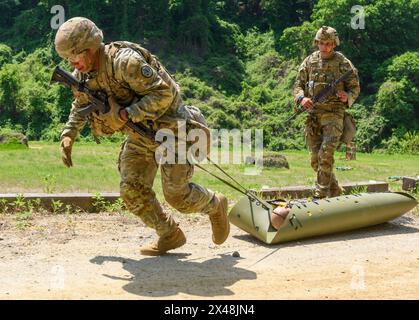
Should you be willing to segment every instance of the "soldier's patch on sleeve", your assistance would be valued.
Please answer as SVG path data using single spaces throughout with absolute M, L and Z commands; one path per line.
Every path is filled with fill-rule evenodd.
M 146 65 L 141 68 L 141 72 L 144 77 L 149 78 L 153 76 L 153 71 L 151 67 L 147 65 Z

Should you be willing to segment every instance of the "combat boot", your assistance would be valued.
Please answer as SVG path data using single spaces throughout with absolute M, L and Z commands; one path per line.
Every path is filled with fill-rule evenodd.
M 165 236 L 160 237 L 158 240 L 148 245 L 146 245 L 140 248 L 140 252 L 142 255 L 153 256 L 157 256 L 165 254 L 168 251 L 180 247 L 186 243 L 186 238 L 184 234 L 178 226 L 174 231 Z
M 343 189 L 341 188 L 335 178 L 330 185 L 329 196 L 330 198 L 337 197 L 341 196 L 343 193 Z
M 339 185 L 335 185 L 330 188 L 330 197 L 337 197 L 342 195 L 343 194 L 343 190 Z
M 326 198 L 326 196 L 324 192 L 316 188 L 313 193 L 313 200 L 318 200 Z
M 228 212 L 228 202 L 225 196 L 221 194 L 222 195 L 214 195 L 214 199 L 215 203 L 214 209 L 210 210 L 209 217 L 211 222 L 212 232 L 212 239 L 215 244 L 219 245 L 225 242 L 229 234 L 230 230 L 230 226 L 227 214 Z

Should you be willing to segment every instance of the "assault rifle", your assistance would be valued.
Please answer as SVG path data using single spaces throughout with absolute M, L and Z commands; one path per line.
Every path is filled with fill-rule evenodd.
M 56 66 L 52 75 L 50 83 L 58 83 L 75 90 L 79 92 L 87 95 L 90 102 L 88 106 L 78 109 L 78 113 L 85 118 L 95 112 L 99 114 L 104 114 L 110 111 L 110 108 L 107 95 L 101 91 L 95 91 L 91 90 L 87 87 L 70 73 L 66 71 L 59 66 Z M 150 138 L 154 141 L 155 133 L 153 130 L 147 128 L 141 124 L 135 124 L 129 120 L 125 125 L 130 128 L 142 136 Z
M 336 86 L 341 82 L 347 80 L 354 70 L 350 69 L 337 79 L 327 84 L 317 95 L 313 96 L 312 100 L 314 104 L 317 103 L 322 103 L 330 96 L 334 93 L 335 93 Z M 286 120 L 285 125 L 295 118 L 300 114 L 308 110 L 309 109 L 307 109 L 300 105 L 295 113 Z

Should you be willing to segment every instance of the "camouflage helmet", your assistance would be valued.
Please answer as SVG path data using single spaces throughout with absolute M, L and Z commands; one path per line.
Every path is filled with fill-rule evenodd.
M 75 55 L 89 48 L 99 48 L 103 40 L 103 33 L 91 20 L 81 17 L 74 17 L 62 24 L 58 30 L 55 37 L 55 48 L 59 56 L 63 58 L 67 58 L 73 55 Z
M 328 41 L 330 40 L 335 42 L 336 46 L 339 46 L 340 42 L 336 29 L 326 26 L 322 26 L 317 32 L 315 37 L 314 42 L 316 45 L 316 41 L 320 41 L 320 40 L 324 41 Z

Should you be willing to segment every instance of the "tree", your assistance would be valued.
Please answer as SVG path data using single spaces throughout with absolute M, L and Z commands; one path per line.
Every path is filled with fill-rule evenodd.
M 419 130 L 419 125 L 418 121 L 419 117 L 419 110 L 415 106 L 419 105 L 419 92 L 418 88 L 419 66 L 419 53 L 415 52 L 407 52 L 399 56 L 394 57 L 387 62 L 385 81 L 380 87 L 377 94 L 377 98 L 375 107 L 381 115 L 388 119 L 388 131 L 392 128 L 403 128 L 407 130 Z
M 13 54 L 12 50 L 9 46 L 0 43 L 0 68 L 1 70 L 2 65 L 6 63 L 12 63 Z

